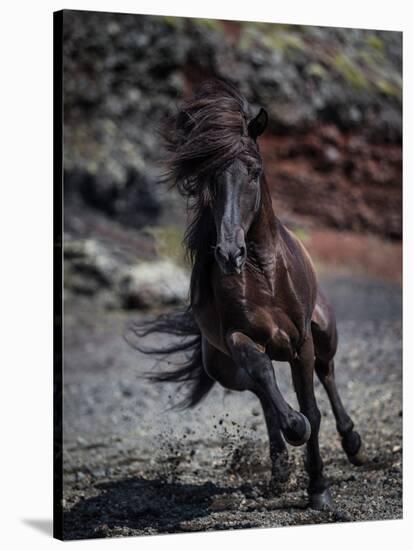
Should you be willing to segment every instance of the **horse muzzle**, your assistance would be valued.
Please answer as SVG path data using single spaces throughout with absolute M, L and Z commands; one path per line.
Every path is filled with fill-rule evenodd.
M 246 249 L 245 244 L 240 246 L 235 243 L 221 244 L 220 242 L 215 249 L 215 258 L 222 272 L 227 275 L 236 273 L 240 274 L 245 263 L 246 259 Z

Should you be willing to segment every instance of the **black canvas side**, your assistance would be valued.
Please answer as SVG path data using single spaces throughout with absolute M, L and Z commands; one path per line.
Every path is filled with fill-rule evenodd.
M 53 354 L 54 360 L 54 442 L 53 446 L 54 460 L 53 485 L 53 534 L 55 538 L 63 540 L 63 510 L 62 506 L 63 490 L 63 461 L 62 446 L 63 440 L 62 427 L 63 423 L 62 384 L 63 380 L 62 371 L 62 343 L 63 338 L 62 329 L 62 217 L 63 153 L 63 49 L 62 45 L 63 37 L 63 11 L 53 13 L 53 139 L 53 251 L 53 265 L 54 271 L 53 280 L 54 296 L 53 300 L 54 314 L 54 324 L 53 328 L 54 346 Z

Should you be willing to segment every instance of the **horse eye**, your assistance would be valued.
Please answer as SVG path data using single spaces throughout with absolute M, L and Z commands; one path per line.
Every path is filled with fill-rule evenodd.
M 254 183 L 258 183 L 260 176 L 261 175 L 259 171 L 258 171 L 251 173 L 251 182 Z

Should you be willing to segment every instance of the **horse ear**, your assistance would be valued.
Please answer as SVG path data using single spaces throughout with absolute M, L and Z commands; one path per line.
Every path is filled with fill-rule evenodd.
M 249 136 L 255 140 L 263 133 L 267 125 L 268 121 L 268 115 L 265 109 L 261 108 L 257 116 L 250 121 L 248 125 L 248 132 Z

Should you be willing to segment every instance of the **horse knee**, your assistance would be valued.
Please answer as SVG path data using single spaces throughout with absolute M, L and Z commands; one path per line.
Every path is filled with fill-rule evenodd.
M 324 383 L 328 383 L 333 381 L 334 377 L 334 364 L 333 360 L 323 360 L 319 357 L 316 358 L 314 365 L 316 373 L 320 380 Z
M 263 356 L 265 349 L 255 342 L 249 337 L 241 332 L 237 331 L 229 334 L 227 338 L 227 344 L 231 354 L 236 356 L 239 362 L 243 364 L 248 364 L 252 360 L 256 358 L 258 354 Z

